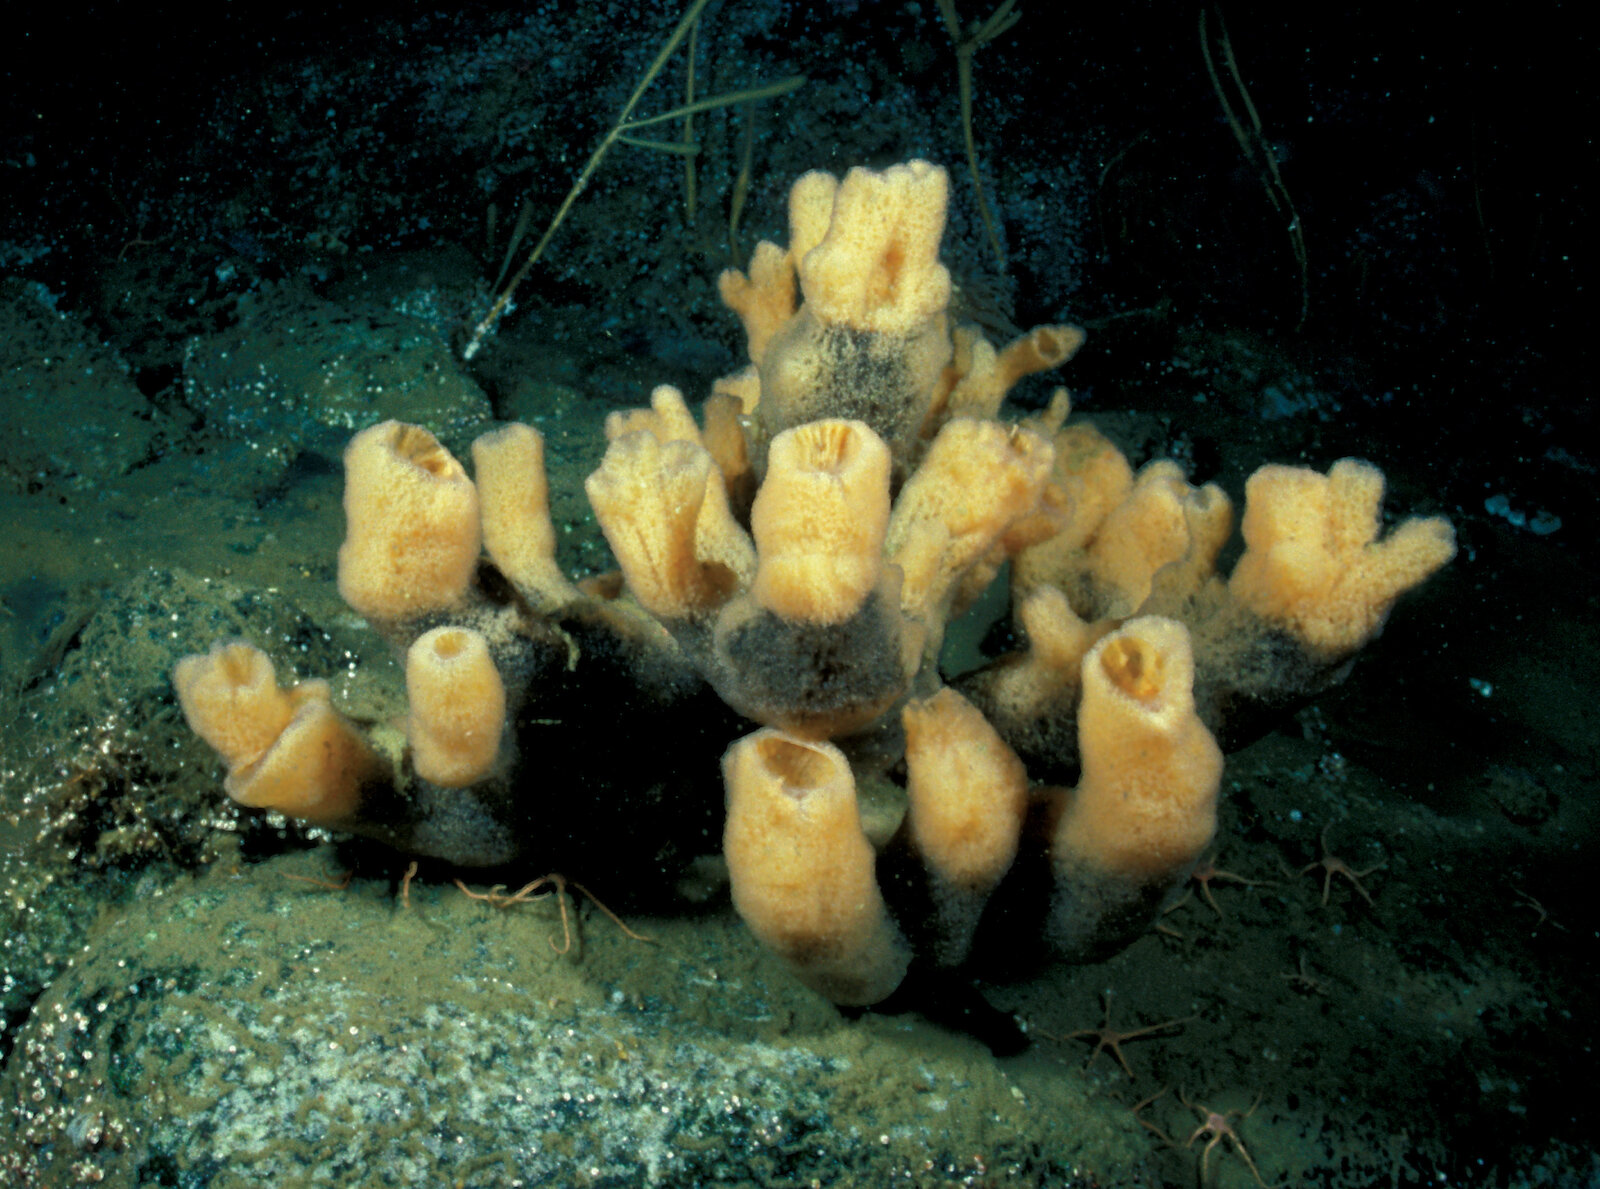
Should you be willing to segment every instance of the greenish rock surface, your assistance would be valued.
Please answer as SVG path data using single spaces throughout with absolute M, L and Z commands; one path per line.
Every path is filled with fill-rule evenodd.
M 0 1087 L 19 1108 L 0 1160 L 22 1184 L 65 1184 L 101 1176 L 119 1185 L 577 1185 L 1090 1184 L 1085 1169 L 1137 1169 L 1145 1145 L 1133 1116 L 1049 1062 L 1026 1058 L 999 1064 L 980 1046 L 909 1018 L 875 1017 L 852 1023 L 791 983 L 728 916 L 631 921 L 652 940 L 633 940 L 582 899 L 563 907 L 553 895 L 503 907 L 473 899 L 452 885 L 414 886 L 399 899 L 384 881 L 342 881 L 326 849 L 247 866 L 227 857 L 202 874 L 141 894 L 98 925 L 34 1007 Z
M 287 461 L 319 427 L 352 431 L 389 418 L 430 425 L 444 442 L 458 448 L 488 427 L 493 415 L 486 396 L 452 359 L 445 337 L 426 319 L 405 311 L 407 294 L 399 292 L 388 305 L 369 303 L 346 306 L 316 295 L 308 285 L 289 281 L 269 283 L 238 301 L 236 325 L 189 341 L 184 370 L 185 398 L 215 432 L 249 440 L 254 448 Z

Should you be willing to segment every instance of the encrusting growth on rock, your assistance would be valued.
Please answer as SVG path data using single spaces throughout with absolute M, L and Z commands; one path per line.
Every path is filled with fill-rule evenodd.
M 838 1004 L 873 1005 L 907 986 L 958 978 L 1004 921 L 1039 922 L 1022 944 L 1073 962 L 1105 956 L 1141 934 L 1213 840 L 1224 753 L 1339 679 L 1400 597 L 1452 557 L 1452 529 L 1442 518 L 1407 520 L 1380 539 L 1381 474 L 1368 463 L 1343 459 L 1327 471 L 1265 466 L 1244 489 L 1244 555 L 1229 578 L 1216 565 L 1235 525 L 1231 499 L 1163 459 L 1136 469 L 1057 392 L 1043 413 L 1007 419 L 1004 398 L 1021 377 L 1066 363 L 1084 342 L 1078 327 L 1046 325 L 997 348 L 974 326 L 952 324 L 950 275 L 938 258 L 949 186 L 942 168 L 918 160 L 880 171 L 805 174 L 789 194 L 789 245 L 759 244 L 747 272 L 724 272 L 719 292 L 744 325 L 751 366 L 716 383 L 699 422 L 678 389 L 656 387 L 647 407 L 608 417 L 606 454 L 585 489 L 621 573 L 574 586 L 559 565 L 540 435 L 508 425 L 473 444 L 475 479 L 424 429 L 388 421 L 357 433 L 346 453 L 346 539 L 339 555 L 339 590 L 407 659 L 406 751 L 381 758 L 315 680 L 280 689 L 265 654 L 239 641 L 181 661 L 173 676 L 186 717 L 229 767 L 225 788 L 239 802 L 367 834 L 403 851 L 468 865 L 607 863 L 612 875 L 680 872 L 706 837 L 722 836 L 734 906 L 789 971 Z M 946 683 L 939 661 L 946 628 L 1009 565 L 1017 649 Z M 869 840 L 855 790 L 894 778 L 904 760 L 907 813 Z M 707 795 L 721 753 L 726 801 Z

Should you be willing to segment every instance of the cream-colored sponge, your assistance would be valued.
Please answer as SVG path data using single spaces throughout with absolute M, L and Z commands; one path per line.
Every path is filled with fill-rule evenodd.
M 550 514 L 548 484 L 544 461 L 544 438 L 528 425 L 513 423 L 479 437 L 471 445 L 481 506 L 481 523 L 484 546 L 497 567 L 538 610 L 549 612 L 578 598 L 580 594 L 561 569 L 556 558 L 556 537 Z
M 612 439 L 600 466 L 584 484 L 597 518 L 634 598 L 651 614 L 667 619 L 679 619 L 714 610 L 726 601 L 754 569 L 754 550 L 730 512 L 721 473 L 711 455 L 696 441 L 674 440 L 663 443 L 649 430 L 636 430 Z
M 925 866 L 943 881 L 964 891 L 989 893 L 1009 869 L 1015 857 L 1027 804 L 1028 780 L 1022 762 L 977 709 L 948 686 L 930 698 L 909 703 L 903 711 L 908 775 L 908 825 L 913 843 Z
M 478 631 L 447 625 L 430 631 L 418 638 L 408 650 L 405 669 L 408 704 L 407 736 L 415 769 L 426 780 L 445 787 L 462 787 L 481 779 L 494 769 L 506 720 L 506 697 L 503 682 L 489 653 L 487 641 Z
M 748 355 L 752 363 L 759 365 L 764 355 L 767 344 L 776 330 L 794 314 L 796 306 L 796 274 L 793 259 L 789 252 L 763 240 L 754 250 L 747 274 L 732 268 L 723 271 L 718 281 L 719 293 L 725 305 L 739 316 L 746 334 Z
M 1136 613 L 1150 596 L 1156 573 L 1196 552 L 1195 566 L 1205 573 L 1233 530 L 1232 505 L 1223 491 L 1213 483 L 1199 489 L 1188 483 L 1181 467 L 1168 460 L 1155 460 L 1142 468 L 1126 498 L 1108 512 L 1086 554 L 1087 569 L 1097 582 L 1097 610 L 1101 616 L 1125 617 Z
M 834 207 L 840 183 L 835 176 L 823 170 L 812 170 L 801 176 L 791 187 L 788 200 L 789 252 L 795 261 L 801 260 L 826 237 L 834 215 Z
M 1053 448 L 1047 439 L 1025 427 L 961 418 L 945 424 L 896 501 L 887 536 L 888 556 L 903 569 L 902 609 L 925 623 L 942 625 L 955 584 L 968 568 L 988 554 L 1011 524 L 1039 509 L 1053 464 Z
M 758 604 L 787 620 L 813 623 L 839 623 L 854 613 L 877 586 L 882 567 L 882 550 L 889 517 L 890 453 L 882 441 L 865 423 L 824 419 L 781 432 L 770 444 L 767 475 L 754 500 L 750 527 L 756 543 L 757 565 L 751 595 Z
M 962 372 L 944 408 L 948 416 L 997 419 L 1001 405 L 1010 389 L 1025 376 L 1061 365 L 1071 358 L 1084 342 L 1085 335 L 1081 328 L 1069 325 L 1039 327 L 1014 340 L 999 352 L 973 327 L 957 328 L 958 348 L 955 363 Z
M 175 668 L 174 681 L 185 716 L 193 730 L 211 745 L 229 766 L 224 788 L 235 801 L 249 807 L 274 809 L 314 823 L 333 825 L 350 817 L 358 807 L 363 786 L 388 776 L 387 768 L 354 727 L 332 708 L 328 684 L 309 680 L 284 691 L 277 686 L 271 662 L 261 651 L 242 641 L 215 644 L 208 654 L 184 657 Z
M 470 586 L 480 550 L 479 506 L 476 490 L 458 461 L 426 429 L 388 420 L 356 434 L 345 450 L 345 491 L 346 537 L 338 553 L 338 581 L 341 597 L 359 613 L 378 620 L 397 620 L 451 607 L 462 600 Z
M 1075 613 L 1061 590 L 1045 584 L 1027 592 L 1016 605 L 1016 618 L 1027 640 L 1027 651 L 1011 656 L 988 672 L 989 696 L 994 707 L 1008 722 L 1027 722 L 1060 710 L 1073 701 L 1080 686 L 1083 657 L 1097 640 L 1111 628 L 1111 621 L 1086 622 Z
M 679 440 L 703 444 L 698 427 L 681 391 L 674 386 L 662 384 L 652 389 L 649 409 L 634 408 L 613 411 L 607 415 L 604 426 L 605 436 L 608 442 L 632 432 L 643 430 L 649 432 L 661 443 Z
M 797 311 L 797 262 L 822 240 L 827 231 L 838 186 L 837 179 L 823 171 L 810 171 L 795 182 L 789 195 L 790 244 L 787 250 L 765 240 L 755 247 L 747 273 L 727 268 L 718 279 L 719 293 L 725 305 L 738 314 L 746 332 L 748 353 L 753 365 L 761 365 L 771 338 Z
M 919 159 L 881 171 L 852 167 L 833 194 L 831 219 L 823 240 L 800 260 L 801 286 L 808 309 L 822 322 L 866 331 L 908 335 L 944 310 L 950 299 L 950 276 L 938 259 L 948 200 L 948 178 L 944 169 Z
M 905 976 L 910 954 L 886 910 L 874 874 L 875 855 L 861 828 L 853 777 L 843 754 L 829 744 L 804 740 L 766 728 L 734 743 L 722 761 L 728 801 L 724 845 L 734 906 L 758 940 L 781 957 L 808 986 L 841 1005 L 868 1005 L 885 999 Z
M 1216 828 L 1216 803 L 1224 761 L 1219 748 L 1196 714 L 1193 696 L 1193 658 L 1187 629 L 1176 621 L 1154 617 L 1135 618 L 1097 643 L 1084 658 L 1079 716 L 1081 779 L 1058 823 L 1052 854 L 1058 871 L 1082 878 L 1083 871 L 1125 879 L 1136 884 L 1157 884 L 1180 877 L 1211 841 Z
M 1247 546 L 1228 583 L 1232 594 L 1262 617 L 1283 627 L 1309 647 L 1337 656 L 1352 652 L 1377 633 L 1398 596 L 1422 582 L 1455 555 L 1453 526 L 1443 517 L 1409 518 L 1379 541 L 1384 478 L 1379 468 L 1358 459 L 1337 461 L 1325 477 L 1309 469 L 1276 465 L 1259 468 L 1246 483 L 1246 507 L 1240 528 Z
M 215 643 L 208 654 L 184 656 L 174 668 L 173 681 L 188 724 L 232 769 L 253 763 L 276 741 L 293 716 L 295 704 L 290 692 L 279 688 L 271 660 L 261 650 L 242 640 Z

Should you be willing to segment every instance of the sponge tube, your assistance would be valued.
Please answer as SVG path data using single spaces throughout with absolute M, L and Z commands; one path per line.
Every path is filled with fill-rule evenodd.
M 407 735 L 416 772 L 428 781 L 446 787 L 460 787 L 474 783 L 491 772 L 499 754 L 506 718 L 506 696 L 503 683 L 491 657 L 485 636 L 468 628 L 445 626 L 424 633 L 411 645 L 406 658 L 406 683 L 410 711 L 407 721 Z
M 728 802 L 724 844 L 734 905 L 756 938 L 780 957 L 805 984 L 838 1004 L 863 1006 L 879 1002 L 892 993 L 906 973 L 910 953 L 887 912 L 874 875 L 875 852 L 861 831 L 853 777 L 843 754 L 829 744 L 807 741 L 767 728 L 736 742 L 722 760 Z
M 1119 946 L 1146 927 L 1167 891 L 1184 880 L 1214 835 L 1223 756 L 1196 713 L 1193 698 L 1193 658 L 1187 630 L 1175 620 L 1145 617 L 1132 620 L 1097 643 L 1084 658 L 1082 699 L 1078 720 L 1082 776 L 1054 830 L 1052 858 L 1057 880 L 1050 927 L 1052 942 L 1070 958 L 1090 958 Z

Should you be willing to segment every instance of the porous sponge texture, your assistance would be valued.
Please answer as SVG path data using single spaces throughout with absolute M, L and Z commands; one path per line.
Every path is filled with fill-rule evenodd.
M 974 326 L 958 327 L 955 332 L 956 347 L 952 370 L 961 372 L 944 404 L 949 415 L 994 419 L 998 417 L 1001 404 L 1012 387 L 1025 376 L 1058 366 L 1072 357 L 1085 340 L 1083 329 L 1070 325 L 1038 327 L 1014 340 L 998 352 Z
M 809 739 L 835 738 L 865 729 L 901 697 L 920 656 L 923 635 L 907 626 L 899 612 L 895 570 L 891 568 L 857 613 L 838 624 L 811 623 L 781 618 L 747 598 L 735 599 L 717 618 L 714 634 L 715 680 L 719 694 L 738 712 L 754 720 Z
M 192 729 L 214 749 L 229 767 L 224 788 L 237 803 L 250 807 L 275 809 L 315 823 L 334 824 L 350 816 L 358 806 L 363 785 L 383 775 L 383 765 L 354 728 L 331 707 L 329 686 L 323 681 L 307 681 L 286 690 L 277 685 L 271 661 L 257 648 L 240 640 L 215 644 L 208 654 L 186 656 L 175 666 L 174 682 L 183 712 Z
M 1273 465 L 1259 468 L 1246 483 L 1246 507 L 1240 528 L 1247 547 L 1228 582 L 1232 594 L 1262 618 L 1283 627 L 1308 647 L 1336 656 L 1354 651 L 1377 633 L 1398 596 L 1422 582 L 1455 555 L 1453 526 L 1443 517 L 1409 518 L 1379 541 L 1384 478 L 1378 468 L 1361 460 L 1345 459 L 1335 463 L 1325 476 L 1306 468 Z
M 914 847 L 930 871 L 949 884 L 973 892 L 990 892 L 1009 869 L 1016 854 L 1027 805 L 1028 779 L 1022 763 L 975 707 L 949 687 L 930 698 L 909 703 L 901 714 L 905 732 L 909 806 L 907 822 Z
M 1027 649 L 991 670 L 985 682 L 988 701 L 1012 731 L 1028 733 L 1027 726 L 1043 719 L 1060 717 L 1075 700 L 1080 689 L 1083 658 L 1093 644 L 1113 626 L 1108 620 L 1089 624 L 1075 613 L 1063 593 L 1053 586 L 1040 586 L 1028 592 L 1017 604 L 1016 617 L 1027 639 Z
M 908 459 L 928 413 L 936 384 L 952 352 L 942 315 L 903 335 L 892 335 L 824 323 L 808 305 L 771 338 L 759 370 L 760 398 L 755 412 L 767 437 L 806 422 L 832 417 L 863 421 L 883 438 L 898 460 Z
M 1016 559 L 1012 576 L 1019 591 L 1049 585 L 1079 597 L 1085 580 L 1087 561 L 1084 551 L 1111 511 L 1127 498 L 1134 484 L 1134 472 L 1117 447 L 1086 422 L 1063 427 L 1051 435 L 1055 458 L 1050 485 L 1058 491 L 1066 511 L 1055 533 L 1025 549 Z
M 952 348 L 944 319 L 950 293 L 949 273 L 937 259 L 948 197 L 948 181 L 943 169 L 918 161 L 879 172 L 856 168 L 836 185 L 827 174 L 807 174 L 791 191 L 791 244 L 786 259 L 796 262 L 805 302 L 795 316 L 776 326 L 771 312 L 782 307 L 782 295 L 771 293 L 776 263 L 770 252 L 758 257 L 766 288 L 758 295 L 755 271 L 748 282 L 724 284 L 724 297 L 746 320 L 760 379 L 759 419 L 767 436 L 824 416 L 863 420 L 889 444 L 898 461 L 908 457 Z
M 482 779 L 494 769 L 506 722 L 506 693 L 483 634 L 466 628 L 445 626 L 424 633 L 408 649 L 405 669 L 408 705 L 407 737 L 416 771 L 426 780 L 445 787 L 463 787 Z
M 294 714 L 294 699 L 277 685 L 273 664 L 265 653 L 244 641 L 224 641 L 214 644 L 208 654 L 185 656 L 175 667 L 173 678 L 182 709 L 191 728 L 232 768 L 245 766 L 257 760 L 278 738 Z
M 1232 505 L 1220 488 L 1211 483 L 1200 489 L 1189 484 L 1180 466 L 1162 459 L 1142 467 L 1127 497 L 1110 510 L 1096 531 L 1085 560 L 1096 589 L 1096 609 L 1102 616 L 1127 616 L 1136 612 L 1150 596 L 1155 575 L 1164 567 L 1181 559 L 1198 547 L 1207 566 L 1232 530 Z
M 338 554 L 338 584 L 341 597 L 359 613 L 378 620 L 400 620 L 457 605 L 469 589 L 481 547 L 478 492 L 457 460 L 427 430 L 390 420 L 356 434 L 345 451 L 346 478 L 344 500 L 347 534 Z
M 662 443 L 649 430 L 636 430 L 613 439 L 599 468 L 587 478 L 585 487 L 595 514 L 635 599 L 652 614 L 674 621 L 719 607 L 740 583 L 741 571 L 751 564 L 748 541 L 730 516 L 719 469 L 701 444 L 679 439 Z M 716 547 L 702 551 L 701 541 Z
M 578 594 L 557 563 L 555 530 L 551 519 L 543 437 L 537 431 L 518 422 L 478 437 L 471 446 L 479 496 L 483 543 L 490 557 L 505 576 L 542 609 L 550 609 L 576 598 Z
M 225 790 L 237 803 L 249 807 L 274 809 L 314 824 L 337 825 L 349 818 L 358 808 L 365 785 L 388 777 L 388 769 L 354 728 L 331 705 L 327 683 L 312 680 L 295 687 L 296 712 L 272 748 L 252 764 L 230 771 L 224 783 Z
M 841 1005 L 866 1005 L 886 999 L 904 977 L 910 956 L 887 912 L 874 876 L 875 855 L 860 826 L 853 776 L 842 753 L 827 743 L 807 742 L 768 728 L 738 741 L 724 756 L 723 769 L 728 802 L 724 842 L 734 906 L 758 939 L 785 960 L 802 982 Z
M 801 287 L 808 307 L 823 323 L 894 335 L 906 335 L 944 311 L 950 296 L 950 275 L 938 259 L 948 200 L 948 176 L 943 169 L 920 159 L 879 172 L 859 167 L 850 169 L 833 196 L 831 220 L 822 241 L 800 258 Z
M 956 418 L 942 428 L 896 502 L 887 537 L 888 555 L 905 573 L 901 602 L 906 611 L 928 623 L 942 622 L 954 584 L 966 570 L 996 546 L 1008 525 L 1037 510 L 1052 468 L 1053 450 L 1050 441 L 1028 429 L 989 421 Z
M 834 217 L 835 202 L 840 183 L 834 175 L 822 170 L 812 170 L 802 175 L 790 189 L 787 208 L 789 231 L 789 252 L 796 265 L 825 238 Z
M 789 247 L 785 249 L 766 241 L 759 242 L 752 255 L 747 274 L 731 268 L 723 271 L 719 279 L 719 293 L 724 303 L 739 316 L 746 334 L 748 355 L 753 365 L 761 365 L 772 337 L 795 315 L 798 296 L 798 263 L 827 233 L 839 180 L 824 171 L 811 171 L 801 177 L 791 188 L 789 198 Z
M 1078 726 L 1082 776 L 1057 826 L 1052 854 L 1059 871 L 1089 870 L 1143 884 L 1177 878 L 1209 844 L 1216 829 L 1216 804 L 1223 764 L 1222 752 L 1196 714 L 1193 696 L 1193 659 L 1187 630 L 1175 620 L 1142 616 L 1100 640 L 1084 657 Z
M 882 550 L 890 513 L 890 454 L 881 439 L 862 422 L 825 419 L 782 432 L 770 444 L 767 476 L 756 496 L 750 517 L 758 561 L 751 595 L 759 605 L 784 618 L 805 623 L 836 624 L 853 615 L 877 585 L 882 568 Z
M 732 268 L 724 270 L 719 279 L 719 294 L 724 304 L 739 316 L 746 335 L 748 355 L 753 364 L 759 365 L 774 334 L 795 313 L 797 297 L 797 278 L 792 254 L 774 244 L 764 240 L 756 245 L 746 274 Z

